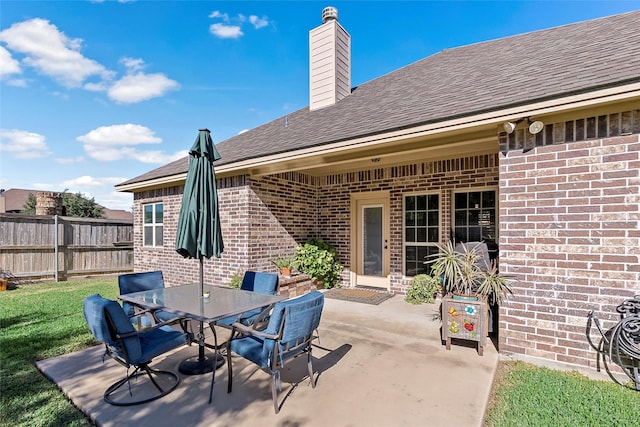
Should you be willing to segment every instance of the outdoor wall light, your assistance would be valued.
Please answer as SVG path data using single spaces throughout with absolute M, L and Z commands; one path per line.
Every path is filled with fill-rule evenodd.
M 524 120 L 525 119 L 520 119 L 514 122 L 507 122 L 503 124 L 504 130 L 509 134 L 513 133 L 518 124 Z
M 532 122 L 527 119 L 529 123 L 529 132 L 532 134 L 537 134 L 542 131 L 544 127 L 544 123 L 541 121 L 534 121 Z
M 544 123 L 541 121 L 532 121 L 528 118 L 523 118 L 513 122 L 506 122 L 502 125 L 506 133 L 510 134 L 514 132 L 519 123 L 526 120 L 528 124 L 528 129 L 531 134 L 536 134 L 542 131 L 544 127 Z

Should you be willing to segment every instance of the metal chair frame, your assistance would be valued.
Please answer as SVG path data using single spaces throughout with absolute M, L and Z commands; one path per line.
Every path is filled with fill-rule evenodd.
M 261 368 L 271 376 L 271 391 L 275 414 L 279 413 L 278 393 L 281 389 L 280 378 L 280 369 L 284 367 L 285 362 L 297 358 L 303 354 L 307 354 L 307 368 L 311 386 L 315 388 L 317 380 L 314 376 L 312 357 L 312 341 L 317 338 L 317 325 L 307 334 L 298 337 L 294 340 L 283 342 L 286 329 L 286 323 L 289 317 L 289 310 L 285 308 L 277 330 L 278 334 L 271 334 L 264 331 L 268 329 L 259 330 L 257 325 L 264 325 L 262 318 L 270 312 L 266 309 L 259 317 L 253 325 L 247 325 L 237 322 L 232 325 L 232 334 L 226 345 L 226 353 L 228 369 L 228 394 L 232 391 L 233 372 L 231 358 L 232 351 L 231 347 L 234 340 L 244 337 L 251 337 L 261 341 L 274 340 L 273 352 L 269 355 L 269 366 Z M 323 303 L 323 296 L 320 303 L 320 316 Z M 284 304 L 295 300 L 285 300 Z M 277 310 L 278 304 L 284 303 L 278 303 L 273 310 Z M 317 320 L 319 324 L 319 315 Z
M 151 327 L 143 330 L 134 330 L 130 332 L 119 333 L 116 323 L 105 307 L 103 312 L 111 343 L 104 341 L 105 349 L 104 357 L 108 356 L 127 369 L 127 375 L 109 386 L 105 391 L 103 397 L 106 402 L 115 406 L 131 406 L 146 403 L 160 398 L 170 393 L 179 385 L 180 379 L 178 375 L 170 371 L 155 369 L 150 367 L 151 360 L 144 360 L 133 363 L 129 354 L 125 340 L 153 333 L 160 329 L 167 330 L 166 327 L 179 322 L 183 319 L 175 319 L 170 321 L 158 323 Z M 130 400 L 119 401 L 112 397 L 125 383 L 129 389 L 129 396 L 133 396 L 130 381 L 146 375 L 158 392 L 142 400 Z M 121 306 L 114 301 L 106 300 L 118 307 L 121 311 L 123 318 L 128 318 Z M 163 377 L 169 385 L 163 388 L 158 382 Z M 187 335 L 183 334 L 185 343 L 187 342 Z M 132 373 L 128 373 L 131 367 L 135 368 Z M 94 333 L 95 339 L 101 339 Z

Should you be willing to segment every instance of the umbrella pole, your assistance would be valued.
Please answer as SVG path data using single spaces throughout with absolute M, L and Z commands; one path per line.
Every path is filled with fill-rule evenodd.
M 198 362 L 202 363 L 205 359 L 204 354 L 204 336 L 203 323 L 201 320 L 199 323 L 199 351 Z M 202 298 L 204 294 L 204 287 L 203 264 L 203 258 L 202 254 L 199 258 L 199 298 Z
M 199 348 L 198 351 L 198 356 L 191 357 L 181 362 L 179 366 L 179 371 L 184 374 L 189 375 L 197 375 L 212 372 L 215 368 L 218 357 L 217 358 L 217 348 L 216 353 L 212 358 L 205 356 L 204 327 L 203 322 L 199 320 L 199 331 L 197 338 Z M 203 262 L 203 256 L 199 256 L 199 298 L 203 299 L 204 287 Z

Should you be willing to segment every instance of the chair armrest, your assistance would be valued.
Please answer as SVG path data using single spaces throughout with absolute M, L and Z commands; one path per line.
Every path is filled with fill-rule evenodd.
M 279 338 L 279 335 L 273 334 L 268 334 L 258 330 L 256 330 L 251 326 L 247 326 L 235 321 L 232 325 L 233 330 L 241 333 L 245 335 L 250 335 L 267 339 L 273 339 L 275 340 Z

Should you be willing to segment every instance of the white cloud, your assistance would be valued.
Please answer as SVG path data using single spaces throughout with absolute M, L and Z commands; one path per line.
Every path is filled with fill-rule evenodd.
M 265 15 L 261 18 L 255 15 L 250 15 L 249 18 L 249 22 L 254 25 L 255 29 L 259 29 L 264 27 L 268 25 L 269 24 L 268 19 Z
M 139 102 L 162 96 L 168 91 L 179 88 L 179 84 L 173 80 L 160 73 L 150 74 L 146 74 L 138 71 L 144 66 L 144 62 L 139 59 L 125 58 L 123 61 L 129 69 L 130 73 L 119 80 L 108 89 L 108 94 L 109 98 L 117 102 L 127 104 Z
M 7 79 L 7 84 L 11 86 L 18 87 L 27 87 L 27 81 L 24 79 L 9 79 L 8 81 Z
M 217 10 L 210 13 L 209 18 L 221 18 L 223 21 L 228 22 L 229 20 L 229 18 L 228 14 L 220 12 L 220 11 Z
M 162 139 L 155 136 L 154 132 L 145 126 L 132 124 L 124 124 L 120 125 L 101 126 L 84 135 L 77 137 L 78 141 L 95 146 L 108 147 L 113 146 L 148 144 L 157 144 L 162 142 Z
M 102 126 L 76 138 L 79 141 L 84 143 L 84 150 L 88 157 L 101 161 L 113 161 L 125 159 L 135 160 L 143 163 L 160 164 L 165 164 L 188 155 L 186 151 L 182 151 L 172 154 L 167 154 L 159 150 L 139 150 L 135 146 L 147 144 L 160 144 L 163 140 L 155 136 L 154 132 L 145 126 L 132 124 L 121 125 Z
M 4 42 L 10 50 L 24 54 L 23 63 L 50 77 L 62 85 L 69 88 L 80 87 L 88 78 L 95 77 L 105 80 L 112 78 L 113 73 L 97 62 L 83 56 L 80 52 L 82 40 L 69 38 L 54 25 L 47 20 L 36 18 L 22 22 L 15 23 L 9 28 L 0 32 L 0 41 Z
M 123 63 L 130 73 L 140 71 L 145 68 L 145 64 L 143 60 L 139 58 L 123 57 L 119 62 Z
M 235 25 L 227 25 L 219 23 L 211 25 L 209 29 L 211 33 L 217 37 L 222 38 L 238 38 L 244 35 L 240 27 Z
M 216 10 L 210 13 L 209 18 L 222 20 L 223 23 L 218 22 L 210 25 L 209 29 L 210 33 L 219 38 L 226 39 L 224 38 L 236 39 L 244 35 L 242 27 L 247 21 L 257 30 L 266 26 L 269 24 L 268 17 L 264 16 L 259 18 L 257 15 L 251 15 L 247 18 L 244 14 L 238 14 L 235 18 L 230 18 L 228 14 Z
M 54 159 L 55 162 L 59 164 L 65 165 L 69 165 L 82 162 L 86 159 L 82 156 L 76 156 L 78 157 L 58 158 Z
M 133 194 L 113 191 L 103 193 L 96 195 L 96 201 L 100 200 L 99 203 L 103 206 L 116 210 L 117 209 L 124 210 L 132 212 L 133 206 Z M 125 180 L 123 179 L 121 182 Z
M 124 57 L 121 61 L 127 69 L 126 75 L 113 83 L 116 73 L 107 69 L 97 62 L 84 56 L 80 52 L 83 40 L 77 38 L 73 39 L 68 37 L 54 25 L 47 20 L 37 18 L 13 24 L 10 28 L 0 31 L 0 39 L 8 48 L 0 47 L 0 77 L 22 73 L 21 63 L 11 55 L 17 52 L 23 55 L 22 64 L 33 68 L 67 88 L 81 87 L 86 90 L 96 92 L 106 92 L 111 100 L 126 104 L 136 103 L 162 96 L 168 91 L 179 87 L 178 83 L 161 73 L 147 74 L 142 72 L 145 66 L 144 61 L 138 58 Z M 12 79 L 7 82 L 14 86 L 27 86 L 26 79 Z
M 50 152 L 45 142 L 45 136 L 37 133 L 16 129 L 0 129 L 0 151 L 4 151 L 12 153 L 15 158 L 22 159 L 27 159 L 45 157 L 50 154 Z
M 9 75 L 22 73 L 19 62 L 12 57 L 10 52 L 4 48 L 5 47 L 0 46 L 0 78 L 2 78 Z
M 117 177 L 110 177 L 96 178 L 91 176 L 85 175 L 69 180 L 67 180 L 62 183 L 62 187 L 67 188 L 80 188 L 84 189 L 88 187 L 92 187 L 113 186 L 122 182 L 126 180 L 125 178 Z

